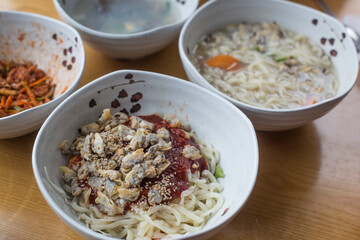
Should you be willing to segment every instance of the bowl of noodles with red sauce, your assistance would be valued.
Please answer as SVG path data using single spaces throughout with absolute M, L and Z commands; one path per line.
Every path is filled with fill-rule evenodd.
M 258 147 L 255 131 L 250 121 L 238 108 L 215 94 L 192 83 L 173 77 L 155 73 L 133 70 L 121 70 L 101 77 L 78 90 L 57 107 L 44 123 L 39 132 L 34 145 L 32 161 L 34 174 L 39 187 L 46 201 L 59 217 L 81 235 L 91 239 L 208 239 L 233 219 L 244 205 L 254 187 L 258 168 Z
M 39 128 L 54 108 L 69 95 L 76 90 L 82 75 L 85 63 L 85 56 L 83 44 L 80 36 L 75 29 L 57 20 L 36 14 L 8 11 L 0 11 L 0 133 L 0 139 L 15 137 L 27 134 Z

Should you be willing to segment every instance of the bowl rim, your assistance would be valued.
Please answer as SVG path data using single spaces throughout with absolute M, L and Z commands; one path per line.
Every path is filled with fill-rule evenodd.
M 14 16 L 19 15 L 23 17 L 30 18 L 37 21 L 38 23 L 42 24 L 42 21 L 46 21 L 51 23 L 56 24 L 62 28 L 66 28 L 74 34 L 77 39 L 78 43 L 80 47 L 80 55 L 83 60 L 80 64 L 79 71 L 76 76 L 75 79 L 68 88 L 57 97 L 46 103 L 33 107 L 12 115 L 0 118 L 0 123 L 1 121 L 10 120 L 14 118 L 22 117 L 21 116 L 30 112 L 35 111 L 43 107 L 47 107 L 57 103 L 58 101 L 62 101 L 63 98 L 68 95 L 75 90 L 80 82 L 82 76 L 84 71 L 86 59 L 85 58 L 85 51 L 83 42 L 81 37 L 77 30 L 71 26 L 63 22 L 53 18 L 34 13 L 30 13 L 26 12 L 16 11 L 0 10 L 0 15 L 5 16 L 5 15 Z
M 349 93 L 356 83 L 359 70 L 359 64 L 355 64 L 354 75 L 351 83 L 349 87 L 342 92 L 338 91 L 335 96 L 321 101 L 314 104 L 300 107 L 296 108 L 282 109 L 274 109 L 262 107 L 255 106 L 242 102 L 231 97 L 225 94 L 216 88 L 211 84 L 202 76 L 191 62 L 188 57 L 185 51 L 184 46 L 184 36 L 186 33 L 187 29 L 192 22 L 197 16 L 203 12 L 205 12 L 207 8 L 214 4 L 216 4 L 221 0 L 210 0 L 199 7 L 185 23 L 181 30 L 178 42 L 178 46 L 180 57 L 184 65 L 188 66 L 191 72 L 195 74 L 197 80 L 193 82 L 197 82 L 199 85 L 203 86 L 221 96 L 237 106 L 241 107 L 243 109 L 257 112 L 277 114 L 289 113 L 290 112 L 294 113 L 308 110 L 323 105 L 333 102 L 337 101 L 344 97 Z M 343 28 L 343 32 L 346 32 L 343 24 L 337 19 L 331 16 L 321 12 L 317 10 L 294 2 L 279 0 L 267 0 L 268 2 L 272 2 L 283 5 L 302 9 L 303 10 L 308 11 L 327 19 L 337 25 L 341 28 Z M 350 61 L 358 62 L 358 58 L 356 52 L 354 44 L 348 45 L 351 49 L 352 54 L 352 58 Z M 241 3 L 250 2 L 250 0 L 246 0 Z
M 244 120 L 244 122 L 250 132 L 252 139 L 248 139 L 252 141 L 254 157 L 252 165 L 253 167 L 253 171 L 250 177 L 250 181 L 244 194 L 245 197 L 231 207 L 235 209 L 232 215 L 230 214 L 225 215 L 222 219 L 206 230 L 202 229 L 190 235 L 185 235 L 176 239 L 187 239 L 189 236 L 194 237 L 211 232 L 215 229 L 226 224 L 234 217 L 235 217 L 245 204 L 249 198 L 254 188 L 257 177 L 259 165 L 259 151 L 257 138 L 255 130 L 250 120 L 242 111 L 226 100 L 218 95 L 200 86 L 176 77 L 158 73 L 138 70 L 125 69 L 112 72 L 100 77 L 79 89 L 60 104 L 48 117 L 40 129 L 35 140 L 32 153 L 32 166 L 35 178 L 35 179 L 42 194 L 48 204 L 58 216 L 70 226 L 79 232 L 85 233 L 97 239 L 114 239 L 116 238 L 106 236 L 96 232 L 88 228 L 67 215 L 62 208 L 56 204 L 52 197 L 45 188 L 45 185 L 41 178 L 37 157 L 37 149 L 40 144 L 40 139 L 43 134 L 48 123 L 56 118 L 57 112 L 70 103 L 74 99 L 83 92 L 93 89 L 96 89 L 95 86 L 109 78 L 126 73 L 131 73 L 135 75 L 141 75 L 142 79 L 146 75 L 153 77 L 159 77 L 171 81 L 177 82 L 178 84 L 197 89 L 197 91 L 202 91 L 214 98 L 219 102 L 226 105 L 235 113 Z
M 187 17 L 182 18 L 175 22 L 163 25 L 157 27 L 142 31 L 133 33 L 125 34 L 108 33 L 99 31 L 88 27 L 78 22 L 65 11 L 59 3 L 59 0 L 53 0 L 56 9 L 61 17 L 67 22 L 76 28 L 80 31 L 85 33 L 91 35 L 102 38 L 113 39 L 128 39 L 148 36 L 159 32 L 166 31 L 171 28 L 181 27 L 184 23 L 191 15 L 196 9 L 199 3 L 199 0 L 191 0 L 196 2 L 195 8 L 191 11 Z

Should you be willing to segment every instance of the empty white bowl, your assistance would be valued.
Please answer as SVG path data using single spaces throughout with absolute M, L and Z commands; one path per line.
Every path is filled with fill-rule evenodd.
M 218 180 L 224 187 L 222 194 L 225 199 L 223 206 L 208 222 L 201 231 L 177 239 L 206 239 L 213 235 L 234 217 L 242 207 L 252 191 L 256 178 L 258 166 L 258 146 L 254 129 L 248 118 L 237 108 L 221 97 L 195 84 L 169 76 L 155 73 L 132 70 L 123 70 L 111 73 L 91 82 L 77 91 L 56 108 L 46 121 L 40 130 L 34 145 L 32 159 L 34 174 L 39 187 L 45 199 L 54 211 L 70 226 L 79 233 L 90 239 L 114 239 L 100 234 L 87 228 L 84 223 L 80 222 L 69 205 L 65 203 L 63 198 L 48 182 L 45 170 L 46 168 L 51 182 L 59 187 L 63 186 L 62 173 L 59 167 L 67 164 L 69 159 L 56 148 L 63 139 L 74 139 L 78 134 L 78 129 L 89 122 L 96 121 L 104 108 L 110 108 L 113 114 L 125 108 L 129 112 L 133 111 L 132 115 L 163 114 L 171 114 L 183 122 L 189 123 L 200 139 L 209 141 L 221 154 L 220 165 L 224 171 L 225 177 Z M 131 102 L 131 96 L 138 92 L 142 93 L 142 98 L 137 102 Z M 119 99 L 118 95 L 124 89 L 129 97 Z M 111 104 L 114 100 L 119 101 L 121 106 Z
M 343 25 L 336 19 L 318 11 L 292 2 L 276 0 L 259 0 L 255 1 L 247 0 L 228 0 L 226 1 L 210 1 L 201 6 L 185 24 L 181 32 L 179 40 L 179 46 L 180 56 L 185 70 L 190 80 L 220 95 L 241 109 L 250 119 L 257 130 L 276 131 L 289 129 L 301 126 L 311 121 L 324 115 L 334 107 L 349 93 L 356 81 L 358 73 L 358 61 L 356 51 L 351 38 L 347 35 Z M 339 88 L 337 94 L 333 97 L 309 106 L 293 109 L 270 109 L 252 106 L 241 102 L 230 97 L 219 91 L 203 78 L 193 65 L 189 59 L 190 54 L 196 45 L 204 35 L 208 34 L 230 23 L 239 23 L 243 21 L 252 23 L 266 21 L 271 22 L 276 21 L 279 25 L 283 27 L 305 35 L 320 45 L 323 49 L 331 58 L 337 70 L 339 77 Z M 319 44 L 324 37 L 328 39 L 335 38 L 333 45 L 328 42 L 323 45 Z M 335 53 L 336 50 L 337 56 L 331 56 L 331 52 Z
M 140 58 L 158 51 L 166 46 L 177 37 L 185 21 L 195 10 L 198 4 L 198 0 L 186 0 L 171 0 L 171 4 L 178 9 L 180 15 L 179 20 L 171 24 L 165 25 L 148 30 L 140 32 L 128 34 L 115 34 L 98 31 L 85 26 L 74 20 L 69 13 L 71 13 L 78 0 L 69 1 L 53 0 L 55 6 L 61 18 L 78 30 L 87 43 L 88 43 L 94 48 L 108 56 L 113 58 L 130 59 Z M 90 1 L 89 4 L 94 4 L 94 1 Z M 110 0 L 107 4 L 111 4 Z M 111 5 L 106 7 L 111 8 Z
M 59 21 L 40 15 L 20 12 L 4 11 L 0 11 L 0 60 L 4 62 L 12 61 L 20 63 L 31 61 L 48 74 L 56 85 L 53 100 L 47 103 L 21 112 L 7 117 L 0 118 L 0 139 L 20 136 L 31 132 L 39 128 L 46 118 L 57 105 L 73 92 L 75 91 L 80 81 L 83 71 L 85 63 L 85 56 L 83 44 L 80 35 L 71 27 Z

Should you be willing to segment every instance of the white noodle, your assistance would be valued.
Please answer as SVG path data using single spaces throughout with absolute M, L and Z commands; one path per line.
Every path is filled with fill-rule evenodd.
M 318 102 L 336 95 L 338 87 L 338 79 L 336 70 L 330 59 L 318 45 L 305 36 L 280 27 L 276 24 L 264 23 L 259 24 L 248 24 L 230 25 L 205 37 L 196 47 L 191 57 L 192 62 L 205 79 L 220 91 L 237 100 L 257 107 L 274 108 L 294 108 L 309 105 L 309 99 Z M 229 71 L 216 67 L 207 65 L 206 61 L 211 58 L 223 54 L 230 55 L 242 63 L 242 69 Z M 297 60 L 296 64 L 289 65 L 286 61 L 277 59 L 290 57 Z M 265 38 L 266 43 L 259 44 L 261 36 Z M 311 67 L 311 72 L 304 71 L 303 67 Z M 261 45 L 265 48 L 262 50 L 255 50 Z M 326 69 L 326 73 L 322 72 Z

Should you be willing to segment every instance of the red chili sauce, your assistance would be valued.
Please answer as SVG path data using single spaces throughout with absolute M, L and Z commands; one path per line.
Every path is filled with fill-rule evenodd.
M 88 183 L 88 179 L 87 178 L 85 179 L 78 179 L 78 181 L 79 187 L 84 188 L 90 188 L 91 190 L 91 192 L 89 198 L 89 203 L 93 205 L 96 205 L 95 200 L 97 197 L 97 190 L 96 188 L 92 188 Z M 80 156 L 73 156 L 70 160 L 69 164 L 69 168 L 72 169 L 75 167 L 75 169 L 79 169 L 81 166 L 82 157 Z
M 158 178 L 145 178 L 141 184 L 141 191 L 139 200 L 142 196 L 146 198 L 148 192 L 155 184 L 159 184 L 164 178 L 169 179 L 171 184 L 167 185 L 166 186 L 167 191 L 170 192 L 169 197 L 160 203 L 166 203 L 180 197 L 181 193 L 189 187 L 188 183 L 189 181 L 187 174 L 187 170 L 190 169 L 192 173 L 199 171 L 201 174 L 203 170 L 208 169 L 208 165 L 204 157 L 197 160 L 191 160 L 182 156 L 182 152 L 186 144 L 187 145 L 191 145 L 200 150 L 200 147 L 195 142 L 193 138 L 187 139 L 183 130 L 175 127 L 170 127 L 168 122 L 160 117 L 155 115 L 140 116 L 139 117 L 155 125 L 153 131 L 155 134 L 157 130 L 164 127 L 169 131 L 172 148 L 169 150 L 165 151 L 165 157 L 170 163 L 169 167 L 162 172 Z
M 73 168 L 77 169 L 81 167 L 81 165 L 82 157 L 78 155 L 76 156 L 74 156 L 70 159 L 69 166 L 70 169 L 75 169 Z

